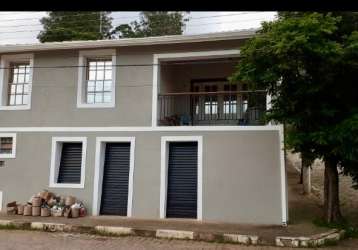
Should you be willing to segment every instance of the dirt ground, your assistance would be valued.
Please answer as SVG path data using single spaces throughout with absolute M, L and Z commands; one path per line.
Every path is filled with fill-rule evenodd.
M 340 173 L 339 180 L 340 197 L 341 211 L 345 218 L 354 225 L 358 226 L 358 190 L 352 188 L 352 180 L 350 176 L 346 176 Z M 324 170 L 324 165 L 320 160 L 316 160 L 312 166 L 311 176 L 311 180 L 314 194 L 319 198 L 318 201 L 321 208 L 323 203 L 323 192 Z M 293 155 L 289 156 L 291 161 L 291 165 L 299 169 L 300 163 L 297 155 L 291 156 Z

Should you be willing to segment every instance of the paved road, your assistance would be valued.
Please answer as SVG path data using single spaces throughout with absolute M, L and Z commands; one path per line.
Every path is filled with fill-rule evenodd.
M 281 250 L 284 248 L 266 247 L 251 247 L 229 244 L 211 243 L 190 241 L 178 240 L 170 240 L 128 236 L 130 237 L 105 237 L 101 236 L 59 233 L 50 233 L 30 231 L 12 231 L 0 230 L 0 250 L 20 250 L 24 249 L 39 250 L 60 250 L 64 249 L 73 250 L 95 250 L 130 249 L 168 249 L 172 250 L 181 249 L 199 249 L 232 250 L 236 249 L 249 250 Z M 340 250 L 357 249 L 358 245 L 358 240 L 346 240 L 342 245 L 333 247 L 326 248 L 324 249 Z

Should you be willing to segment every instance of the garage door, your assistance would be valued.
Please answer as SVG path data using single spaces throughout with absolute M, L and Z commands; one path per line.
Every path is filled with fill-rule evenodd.
M 198 147 L 197 142 L 170 142 L 169 145 L 168 170 L 168 183 L 167 198 L 166 217 L 171 218 L 197 218 L 197 175 L 198 171 L 197 166 L 197 155 Z
M 130 157 L 130 143 L 106 143 L 105 156 L 104 163 L 103 182 L 102 187 L 101 206 L 100 213 L 103 215 L 114 215 L 127 216 L 128 190 L 129 175 Z

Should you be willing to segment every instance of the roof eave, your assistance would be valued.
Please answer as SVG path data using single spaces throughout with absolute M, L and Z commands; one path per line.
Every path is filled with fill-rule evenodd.
M 87 49 L 104 48 L 113 47 L 136 46 L 171 44 L 185 43 L 206 42 L 214 41 L 235 40 L 245 39 L 254 37 L 256 30 L 251 30 L 228 32 L 214 33 L 195 35 L 188 35 L 166 36 L 156 37 L 138 38 L 134 38 L 110 40 L 86 41 L 57 42 L 37 44 L 15 45 L 6 45 L 0 46 L 0 53 L 16 53 L 54 50 L 75 49 Z

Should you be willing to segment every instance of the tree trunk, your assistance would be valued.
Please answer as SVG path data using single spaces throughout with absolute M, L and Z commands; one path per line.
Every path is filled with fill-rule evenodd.
M 327 223 L 338 222 L 342 221 L 342 217 L 340 209 L 339 196 L 339 179 L 337 167 L 337 162 L 331 159 L 327 159 L 325 162 L 324 185 L 324 218 Z
M 304 155 L 306 154 L 302 154 L 302 167 L 301 171 L 303 188 L 303 193 L 306 194 L 310 194 L 311 192 L 311 163 L 309 159 Z

